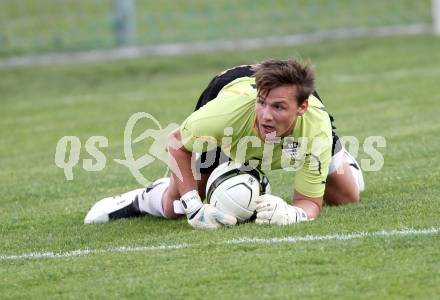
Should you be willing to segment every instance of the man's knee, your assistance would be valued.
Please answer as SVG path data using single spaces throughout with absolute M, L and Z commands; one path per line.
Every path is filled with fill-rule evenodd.
M 344 149 L 343 149 L 332 157 L 332 165 L 328 176 L 324 198 L 325 204 L 336 205 L 354 204 L 360 202 L 360 194 L 364 189 L 364 185 L 362 173 L 358 164 L 354 158 Z
M 360 195 L 358 191 L 351 190 L 347 190 L 343 191 L 334 189 L 334 190 L 330 189 L 326 189 L 325 195 L 324 196 L 324 200 L 325 204 L 330 205 L 338 205 L 355 204 L 360 202 Z
M 358 192 L 352 191 L 347 191 L 349 192 L 341 193 L 339 203 L 340 201 L 339 205 L 350 204 L 355 204 L 360 202 L 360 196 Z

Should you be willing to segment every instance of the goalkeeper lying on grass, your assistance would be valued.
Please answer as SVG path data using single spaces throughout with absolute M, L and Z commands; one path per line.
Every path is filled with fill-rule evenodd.
M 315 90 L 313 73 L 309 66 L 295 60 L 269 60 L 253 65 L 243 65 L 225 71 L 213 78 L 200 97 L 195 110 L 180 126 L 169 135 L 167 145 L 170 157 L 171 177 L 159 179 L 147 188 L 138 189 L 115 197 L 105 198 L 94 205 L 85 218 L 85 223 L 98 223 L 116 219 L 148 214 L 159 217 L 174 218 L 186 215 L 191 226 L 198 229 L 208 229 L 234 225 L 237 221 L 235 217 L 221 212 L 211 205 L 202 203 L 207 179 L 215 167 L 226 160 L 239 160 L 262 170 L 275 169 L 296 169 L 292 206 L 275 195 L 263 195 L 258 198 L 256 223 L 285 225 L 312 219 L 318 217 L 323 203 L 334 205 L 357 203 L 364 186 L 361 170 L 355 159 L 342 147 L 332 125 L 333 118 L 329 115 Z M 252 143 L 245 151 L 237 151 L 243 144 Z M 192 152 L 201 152 L 195 163 Z

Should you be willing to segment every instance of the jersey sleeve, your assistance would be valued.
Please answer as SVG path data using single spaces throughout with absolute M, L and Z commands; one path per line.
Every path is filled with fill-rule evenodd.
M 181 125 L 180 130 L 183 145 L 189 152 L 205 152 L 221 146 L 222 140 L 225 135 L 225 131 L 233 131 L 234 135 L 243 132 L 243 125 L 246 121 L 254 118 L 255 95 L 255 91 L 252 85 L 255 82 L 253 78 L 243 77 L 235 80 L 224 87 L 216 98 L 210 101 L 189 116 Z
M 193 152 L 204 152 L 215 149 L 217 147 L 221 144 L 221 140 L 223 136 L 223 129 L 227 123 L 225 125 L 226 119 L 221 115 L 213 115 L 209 113 L 211 109 L 208 104 L 190 115 L 181 125 L 180 130 L 182 142 L 186 150 Z

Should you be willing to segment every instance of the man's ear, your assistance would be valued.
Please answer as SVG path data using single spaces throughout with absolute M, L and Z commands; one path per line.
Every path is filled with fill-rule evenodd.
M 298 108 L 297 116 L 301 116 L 307 111 L 308 107 L 308 99 L 306 99 Z

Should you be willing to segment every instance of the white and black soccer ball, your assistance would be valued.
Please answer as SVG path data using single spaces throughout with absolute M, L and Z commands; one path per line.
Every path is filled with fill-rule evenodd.
M 208 179 L 206 187 L 206 196 L 207 202 L 214 206 L 223 212 L 236 217 L 238 222 L 244 222 L 250 219 L 254 216 L 256 207 L 255 201 L 258 196 L 264 194 L 270 194 L 270 186 L 268 178 L 262 172 L 255 169 L 249 170 L 249 167 L 239 165 L 233 162 L 227 162 L 218 166 L 211 174 Z

